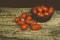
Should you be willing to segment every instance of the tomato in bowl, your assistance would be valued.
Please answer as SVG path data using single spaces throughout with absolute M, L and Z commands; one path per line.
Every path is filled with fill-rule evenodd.
M 33 19 L 39 22 L 45 22 L 51 19 L 52 16 L 54 12 L 54 8 L 52 7 L 47 7 L 43 5 L 41 6 L 35 7 L 31 10 L 32 14 L 32 19 Z

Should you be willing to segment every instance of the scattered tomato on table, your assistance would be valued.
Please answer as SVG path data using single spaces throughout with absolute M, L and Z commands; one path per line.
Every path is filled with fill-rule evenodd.
M 20 25 L 20 26 L 24 24 L 24 21 L 20 21 L 19 20 L 18 25 Z
M 31 18 L 32 20 L 31 15 L 29 15 L 25 18 L 28 20 L 31 20 Z
M 23 24 L 20 28 L 23 30 L 27 30 L 28 26 L 27 24 Z
M 21 19 L 18 17 L 16 17 L 14 21 L 17 22 L 19 22 Z
M 27 14 L 26 13 L 22 13 L 21 16 L 22 18 L 26 18 L 27 16 Z
M 36 21 L 32 21 L 32 18 L 31 15 L 27 15 L 26 13 L 22 13 L 21 17 L 16 17 L 15 20 L 23 31 L 23 30 L 27 30 L 28 26 L 31 26 L 33 30 L 39 30 L 40 29 L 40 26 L 37 23 Z M 22 19 L 24 19 L 22 20 Z M 24 20 L 24 21 L 23 21 Z M 31 22 L 32 21 L 32 22 Z
M 39 24 L 35 24 L 33 25 L 32 26 L 32 30 L 37 30 L 41 29 L 41 26 Z
M 27 20 L 26 18 L 25 22 L 26 24 L 30 24 L 30 20 Z

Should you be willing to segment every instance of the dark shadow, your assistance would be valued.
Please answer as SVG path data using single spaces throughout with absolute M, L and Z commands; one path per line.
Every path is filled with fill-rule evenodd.
M 0 7 L 8 7 L 12 8 L 10 7 L 15 8 L 31 8 L 37 6 L 44 5 L 49 6 L 53 6 L 55 10 L 60 10 L 60 0 L 0 0 Z

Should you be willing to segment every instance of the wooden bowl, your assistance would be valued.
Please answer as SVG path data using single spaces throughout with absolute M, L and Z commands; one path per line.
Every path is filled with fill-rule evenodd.
M 52 7 L 48 8 L 47 6 L 48 9 L 49 11 L 46 12 L 48 12 L 48 15 L 45 15 L 45 17 L 42 9 L 42 14 L 43 16 L 39 16 L 37 15 L 38 13 L 37 8 L 41 7 L 39 6 L 37 7 L 35 7 L 31 10 L 32 14 L 32 19 L 37 21 L 40 22 L 46 22 L 51 19 L 52 16 L 54 12 L 54 8 L 50 14 L 50 11 L 49 8 L 50 10 L 51 8 Z M 36 10 L 36 12 L 34 12 L 32 11 Z M 35 8 L 35 9 L 34 10 L 34 8 Z

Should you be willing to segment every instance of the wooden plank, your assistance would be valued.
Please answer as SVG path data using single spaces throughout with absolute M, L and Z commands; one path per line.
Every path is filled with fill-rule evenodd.
M 14 22 L 13 21 L 16 16 L 20 16 L 22 12 L 25 12 L 29 14 L 29 11 L 32 9 L 30 8 L 0 8 L 1 12 L 0 10 L 0 35 L 1 35 L 9 39 L 9 38 L 12 39 L 10 38 L 14 39 L 14 37 L 20 39 L 24 39 L 29 40 L 27 39 L 36 40 L 56 40 L 54 39 L 59 40 L 60 40 L 60 13 L 59 15 L 60 11 L 55 11 L 53 16 L 52 16 L 51 20 L 47 21 L 49 22 L 42 23 L 38 23 L 41 25 L 42 29 L 37 31 L 34 31 L 28 28 L 28 30 L 24 31 L 22 31 L 18 25 Z M 10 14 L 12 15 L 7 15 Z M 23 10 L 25 11 L 22 11 Z M 1 15 L 2 15 L 2 16 L 1 17 Z

